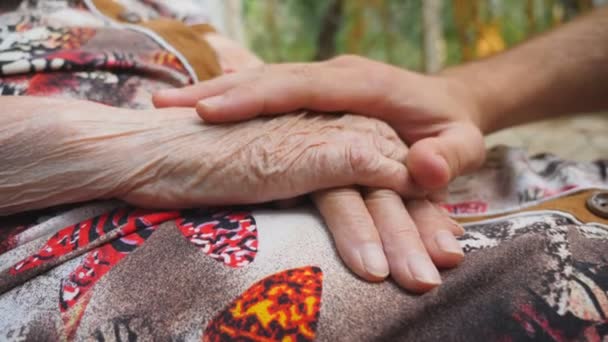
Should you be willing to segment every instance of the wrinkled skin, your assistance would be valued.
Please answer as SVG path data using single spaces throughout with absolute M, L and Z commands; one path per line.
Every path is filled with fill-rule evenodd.
M 350 115 L 338 116 L 313 116 L 302 113 L 268 120 L 264 119 L 223 126 L 207 126 L 194 119 L 190 110 L 178 109 L 166 109 L 171 113 L 160 113 L 159 121 L 153 124 L 162 127 L 162 132 L 154 130 L 155 137 L 144 144 L 143 149 L 158 162 L 150 160 L 148 167 L 155 170 L 156 177 L 145 183 L 119 192 L 118 196 L 131 203 L 147 207 L 186 207 L 200 205 L 211 205 L 256 203 L 302 195 L 315 190 L 350 184 L 375 185 L 401 190 L 407 188 L 407 173 L 403 163 L 408 149 L 387 125 L 379 121 Z
M 41 108 L 33 104 L 30 113 L 9 125 L 0 138 L 3 144 L 2 160 L 7 161 L 0 168 L 0 213 L 7 213 L 96 198 L 119 198 L 138 206 L 161 208 L 175 208 L 210 205 L 257 203 L 296 196 L 321 189 L 352 184 L 387 187 L 399 191 L 407 187 L 407 173 L 403 164 L 407 149 L 390 127 L 380 121 L 354 116 L 317 116 L 299 114 L 226 125 L 206 125 L 190 109 L 178 108 L 139 111 L 115 108 L 83 101 L 66 102 L 48 99 Z M 19 132 L 27 131 L 37 137 L 36 144 L 22 142 Z M 30 187 L 26 191 L 14 191 L 19 185 Z

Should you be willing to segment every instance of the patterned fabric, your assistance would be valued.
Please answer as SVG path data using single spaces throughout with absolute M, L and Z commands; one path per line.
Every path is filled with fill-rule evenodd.
M 488 151 L 487 160 L 483 168 L 471 175 L 460 177 L 450 185 L 450 199 L 443 205 L 450 213 L 461 216 L 487 214 L 497 214 L 523 207 L 582 189 L 605 187 L 608 180 L 608 159 L 591 162 L 578 162 L 563 160 L 552 154 L 541 154 L 529 157 L 525 150 L 498 146 Z
M 608 241 L 608 231 L 605 226 L 593 225 L 581 225 L 575 219 L 560 213 L 545 214 L 541 221 L 537 214 L 520 214 L 510 218 L 467 227 L 466 234 L 460 238 L 465 252 L 479 251 L 487 248 L 491 248 L 526 235 L 542 236 L 545 241 L 543 248 L 544 254 L 548 260 L 546 271 L 541 275 L 544 279 L 540 282 L 545 287 L 536 292 L 545 302 L 546 306 L 559 315 L 572 314 L 576 316 L 584 306 L 585 301 L 574 300 L 572 291 L 585 282 L 581 280 L 582 273 L 574 267 L 576 263 L 573 258 L 568 237 L 572 228 L 586 239 Z M 600 288 L 598 292 L 600 296 L 596 299 L 593 291 L 589 292 L 591 302 L 595 302 L 593 307 L 588 308 L 596 314 L 586 312 L 579 318 L 586 319 L 594 319 L 600 322 L 605 319 L 608 308 L 607 293 Z M 586 287 L 598 287 L 598 285 L 590 281 Z M 603 268 L 601 264 L 593 266 Z M 577 295 L 584 297 L 583 292 Z M 608 287 L 603 283 L 604 288 Z
M 320 310 L 322 286 L 322 270 L 317 267 L 305 267 L 297 269 L 287 270 L 263 279 L 252 286 L 209 323 L 204 333 L 204 341 L 231 341 L 239 339 L 261 341 L 310 341 L 314 339 Z
M 499 147 L 489 151 L 487 164 L 474 174 L 460 178 L 451 186 L 445 207 L 455 215 L 501 214 L 496 218 L 468 224 L 460 241 L 467 255 L 462 266 L 443 274 L 444 285 L 420 297 L 404 291 L 391 282 L 367 283 L 347 270 L 337 255 L 330 236 L 317 213 L 306 208 L 272 211 L 262 208 L 197 209 L 180 211 L 144 210 L 109 201 L 63 206 L 0 218 L 0 341 L 100 340 L 268 341 L 467 340 L 500 340 L 600 341 L 608 339 L 608 227 L 598 222 L 582 222 L 567 211 L 516 211 L 589 188 L 608 189 L 608 159 L 589 163 L 568 162 L 551 155 L 527 156 L 524 150 Z M 193 78 L 183 60 L 155 36 L 115 25 L 102 18 L 84 2 L 72 0 L 25 1 L 13 8 L 0 3 L 0 94 L 48 96 L 84 99 L 128 108 L 149 108 L 151 91 L 188 83 Z M 165 16 L 197 23 L 204 19 L 205 9 L 190 10 L 194 2 L 119 0 L 143 19 Z
M 88 253 L 77 267 L 65 278 L 61 280 L 59 296 L 59 306 L 64 324 L 64 333 L 68 339 L 72 339 L 87 305 L 91 297 L 90 291 L 99 280 L 117 264 L 121 260 L 140 246 L 159 227 L 155 225 L 149 225 L 149 226 L 106 244 Z
M 60 257 L 84 249 L 93 244 L 97 240 L 109 233 L 118 237 L 129 236 L 133 233 L 140 233 L 141 228 L 148 228 L 157 224 L 164 222 L 169 219 L 177 217 L 178 212 L 149 212 L 141 210 L 129 210 L 122 208 L 111 212 L 79 223 L 75 225 L 69 226 L 61 230 L 51 237 L 43 247 L 36 253 L 19 262 L 10 268 L 9 272 L 14 275 L 18 274 L 56 260 Z M 126 243 L 122 243 L 124 238 L 120 238 L 116 243 L 117 248 L 128 250 L 129 239 L 125 239 Z
M 226 213 L 226 212 L 205 213 L 197 212 L 189 212 L 181 216 L 184 217 L 176 222 L 178 228 L 185 237 L 196 246 L 202 249 L 205 254 L 232 267 L 244 267 L 253 261 L 256 255 L 258 243 L 257 236 L 257 231 L 254 218 L 247 212 Z
M 16 10 L 0 14 L 0 95 L 30 95 L 86 99 L 110 105 L 133 108 L 149 108 L 152 92 L 164 88 L 188 84 L 195 76 L 189 74 L 179 57 L 159 44 L 158 37 L 143 30 L 133 30 L 117 27 L 89 11 L 84 4 L 77 1 L 24 1 Z
M 211 17 L 207 7 L 199 5 L 204 1 L 190 0 L 181 0 L 178 2 L 171 0 L 120 0 L 119 3 L 138 15 L 142 20 L 153 19 L 160 17 L 164 17 L 176 19 L 190 25 L 206 23 L 210 22 Z
M 80 260 L 79 264 L 66 276 L 59 281 L 59 307 L 64 325 L 63 336 L 69 340 L 73 338 L 90 299 L 91 293 L 96 284 L 122 260 L 141 246 L 158 229 L 160 224 L 175 220 L 175 227 L 191 242 L 212 258 L 222 261 L 228 266 L 235 268 L 244 266 L 253 261 L 257 247 L 257 234 L 255 221 L 249 212 L 233 212 L 227 211 L 211 213 L 191 210 L 182 212 L 155 212 L 126 207 L 121 207 L 104 214 L 61 229 L 55 234 L 35 253 L 0 273 L 12 278 L 27 271 L 36 276 L 46 270 L 45 264 L 57 261 L 64 262 L 73 258 Z M 287 280 L 298 282 L 300 277 L 294 276 Z M 18 285 L 5 282 L 4 287 Z M 91 250 L 83 256 L 77 257 L 87 250 Z

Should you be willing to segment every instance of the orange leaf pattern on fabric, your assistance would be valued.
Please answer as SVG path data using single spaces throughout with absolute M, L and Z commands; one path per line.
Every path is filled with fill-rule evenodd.
M 312 341 L 315 337 L 318 319 L 320 314 L 323 274 L 320 268 L 312 266 L 307 266 L 278 273 L 263 279 L 252 286 L 215 317 L 208 325 L 204 333 L 203 341 L 230 341 L 234 340 L 255 341 Z

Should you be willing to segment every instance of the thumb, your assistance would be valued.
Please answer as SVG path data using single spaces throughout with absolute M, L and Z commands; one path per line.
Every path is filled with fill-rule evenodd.
M 447 186 L 449 182 L 459 175 L 477 168 L 482 164 L 485 158 L 485 147 L 482 134 L 477 127 L 469 123 L 459 123 L 441 132 L 438 136 L 426 138 L 415 142 L 411 147 L 406 162 L 409 172 L 416 183 L 427 190 L 436 190 Z

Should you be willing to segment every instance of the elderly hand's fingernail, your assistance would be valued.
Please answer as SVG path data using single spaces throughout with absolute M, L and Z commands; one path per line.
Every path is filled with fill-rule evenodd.
M 465 229 L 461 225 L 456 222 L 455 225 L 457 232 L 455 234 L 458 236 L 462 236 L 466 233 Z
M 441 230 L 436 233 L 435 238 L 436 243 L 440 250 L 446 253 L 451 254 L 456 254 L 461 256 L 465 255 L 464 254 L 461 247 L 459 243 L 450 231 L 445 230 Z
M 435 266 L 432 262 L 429 257 L 422 254 L 418 252 L 413 252 L 407 255 L 407 264 L 412 275 L 415 279 L 421 282 L 426 284 L 437 285 L 441 284 L 441 278 Z
M 197 104 L 197 107 L 212 108 L 217 108 L 222 106 L 223 102 L 223 97 L 221 96 L 214 96 L 199 101 Z
M 448 217 L 452 224 L 453 224 L 457 231 L 455 234 L 459 236 L 461 236 L 465 234 L 465 231 L 463 226 L 454 219 L 452 217 Z
M 387 277 L 389 273 L 389 266 L 385 255 L 383 250 L 380 245 L 372 244 L 367 244 L 360 249 L 360 256 L 361 256 L 363 265 L 367 272 L 374 276 L 378 277 L 383 278 Z

